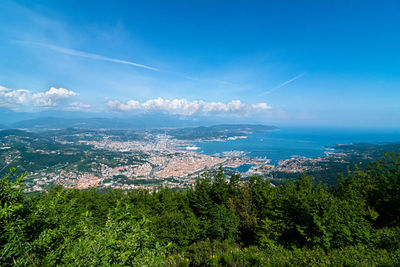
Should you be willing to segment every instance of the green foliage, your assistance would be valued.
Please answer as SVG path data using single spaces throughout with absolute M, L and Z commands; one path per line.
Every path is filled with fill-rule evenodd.
M 353 198 L 364 199 L 367 205 L 378 213 L 376 225 L 381 227 L 388 226 L 397 226 L 400 222 L 400 152 L 397 154 L 385 154 L 385 159 L 370 164 L 366 170 L 358 169 L 355 174 L 351 174 L 345 179 L 341 183 L 337 192 L 345 198 Z
M 356 173 L 351 173 L 342 179 L 337 187 L 329 188 L 315 183 L 313 179 L 305 175 L 298 180 L 275 187 L 260 177 L 251 177 L 248 182 L 240 182 L 240 177 L 234 174 L 227 180 L 222 168 L 213 176 L 205 175 L 197 180 L 195 188 L 176 192 L 164 187 L 153 193 L 144 190 L 125 191 L 119 190 L 106 191 L 65 189 L 60 186 L 53 187 L 49 192 L 27 198 L 22 191 L 22 176 L 18 176 L 14 169 L 0 180 L 0 262 L 2 266 L 21 265 L 44 266 L 110 266 L 295 266 L 395 266 L 400 264 L 399 192 L 400 184 L 400 155 L 392 154 L 383 161 L 373 163 L 365 170 L 358 169 Z
M 369 248 L 364 246 L 351 246 L 340 249 L 334 249 L 327 251 L 320 249 L 295 248 L 290 250 L 279 248 L 265 250 L 261 250 L 255 246 L 245 247 L 243 248 L 233 244 L 217 242 L 202 241 L 194 244 L 185 254 L 175 255 L 169 259 L 170 265 L 177 266 L 194 266 L 398 266 L 400 262 L 400 250 L 391 253 L 382 249 Z
M 1 178 L 0 179 L 0 264 L 8 264 L 20 257 L 24 257 L 26 252 L 24 249 L 27 234 L 24 228 L 27 222 L 25 219 L 27 213 L 26 204 L 24 200 L 24 195 L 22 190 L 23 186 L 22 181 L 25 175 L 16 176 L 16 169 L 10 169 L 10 173 Z
M 164 259 L 164 252 L 165 248 L 160 246 L 153 234 L 147 228 L 148 221 L 144 218 L 138 221 L 129 219 L 118 221 L 110 217 L 107 221 L 104 227 L 100 228 L 89 224 L 83 226 L 83 235 L 79 238 L 70 243 L 61 261 L 67 265 L 84 266 L 108 266 L 112 265 L 127 266 L 150 266 L 161 265 Z
M 234 186 L 239 188 L 231 191 L 231 197 L 228 201 L 228 205 L 230 209 L 234 212 L 239 221 L 238 229 L 240 241 L 247 245 L 254 244 L 256 240 L 257 232 L 259 225 L 256 207 L 254 203 L 253 204 L 252 193 L 248 184 L 243 184 L 240 188 L 236 185 Z M 230 187 L 232 183 L 232 179 L 231 178 Z

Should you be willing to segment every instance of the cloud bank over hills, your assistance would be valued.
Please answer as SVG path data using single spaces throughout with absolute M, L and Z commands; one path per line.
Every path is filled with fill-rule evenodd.
M 224 103 L 219 101 L 209 102 L 202 100 L 173 99 L 174 100 L 165 99 L 160 97 L 141 102 L 132 99 L 124 103 L 117 100 L 111 100 L 106 103 L 100 104 L 96 107 L 92 107 L 89 105 L 78 101 L 79 95 L 76 91 L 60 88 L 51 87 L 48 91 L 36 92 L 25 89 L 10 89 L 0 85 L 0 107 L 7 108 L 16 111 L 20 111 L 33 112 L 52 109 L 57 110 L 88 111 L 96 112 L 123 113 L 134 113 L 138 114 L 147 113 L 159 113 L 172 115 L 195 116 L 247 117 L 271 109 L 271 106 L 264 102 L 256 103 L 252 104 L 244 103 L 240 100 L 234 100 Z
M 131 125 L 131 121 L 137 121 L 133 127 L 137 127 L 138 124 L 148 127 L 170 127 L 208 125 L 226 123 L 257 123 L 282 126 L 286 125 L 295 126 L 329 126 L 354 127 L 362 125 L 364 127 L 381 127 L 398 128 L 399 109 L 389 107 L 380 113 L 376 111 L 372 113 L 370 109 L 354 111 L 344 110 L 340 108 L 334 109 L 319 110 L 306 107 L 302 109 L 296 109 L 290 106 L 271 105 L 264 102 L 249 103 L 238 99 L 222 101 L 221 97 L 217 95 L 214 97 L 215 101 L 206 101 L 202 99 L 196 99 L 159 97 L 147 99 L 142 97 L 134 98 L 130 95 L 119 97 L 108 92 L 108 97 L 87 99 L 84 92 L 53 86 L 46 90 L 24 89 L 14 89 L 0 85 L 0 124 L 10 127 L 15 123 L 20 121 L 43 118 L 82 119 L 92 119 L 106 118 L 111 120 L 106 123 L 95 121 L 87 124 L 97 127 L 111 123 L 121 128 L 125 127 L 124 124 Z M 46 123 L 47 126 L 58 126 L 65 124 L 73 127 L 88 123 L 84 120 L 74 122 L 61 120 L 58 122 Z M 113 118 L 124 119 L 119 122 L 112 123 Z M 36 120 L 35 125 L 42 125 Z M 385 116 L 390 111 L 391 116 Z M 312 121 L 319 122 L 311 125 Z M 88 104 L 85 100 L 92 101 Z M 365 118 L 362 122 L 359 118 Z M 150 124 L 149 120 L 155 122 Z M 27 125 L 32 125 L 31 121 Z M 17 127 L 25 126 L 21 124 Z M 124 101 L 120 99 L 129 99 Z
M 189 101 L 185 99 L 175 99 L 171 100 L 160 98 L 151 99 L 141 103 L 141 102 L 134 100 L 130 100 L 125 103 L 122 103 L 117 100 L 108 101 L 108 106 L 111 110 L 118 111 L 127 111 L 150 112 L 158 112 L 168 114 L 189 116 L 196 115 L 224 115 L 245 116 L 265 110 L 271 109 L 271 107 L 265 103 L 247 104 L 243 103 L 239 100 L 233 100 L 227 103 L 217 102 L 208 102 L 200 100 Z
M 52 87 L 49 90 L 35 93 L 29 90 L 25 89 L 17 89 L 13 90 L 0 85 L 0 106 L 10 108 L 14 110 L 26 109 L 41 108 L 39 107 L 46 108 L 50 107 L 54 108 L 62 106 L 74 108 L 81 105 L 77 102 L 69 103 L 69 99 L 78 95 L 76 92 L 62 88 L 58 88 Z M 86 104 L 81 107 L 88 107 Z

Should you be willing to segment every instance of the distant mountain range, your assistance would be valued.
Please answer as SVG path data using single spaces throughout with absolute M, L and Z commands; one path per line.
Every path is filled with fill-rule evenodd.
M 185 140 L 207 139 L 220 138 L 225 138 L 241 136 L 246 136 L 253 133 L 262 133 L 278 129 L 277 127 L 273 126 L 269 126 L 257 124 L 221 124 L 207 127 L 203 126 L 199 127 L 183 128 L 173 129 L 168 131 L 168 134 L 178 139 Z
M 78 128 L 85 129 L 123 129 L 156 128 L 169 127 L 173 128 L 178 127 L 190 127 L 202 125 L 208 125 L 217 124 L 218 122 L 214 120 L 184 117 L 175 115 L 155 114 L 140 114 L 127 117 L 125 114 L 111 113 L 80 112 L 78 111 L 47 111 L 28 113 L 30 112 L 16 112 L 4 108 L 0 108 L 0 120 L 1 122 L 0 129 L 14 128 L 37 129 L 35 130 L 47 129 Z
M 75 128 L 86 129 L 145 129 L 168 128 L 180 128 L 219 125 L 226 122 L 227 118 L 217 117 L 205 117 L 187 116 L 153 113 L 130 115 L 119 113 L 103 113 L 75 111 L 64 111 L 50 110 L 38 112 L 18 112 L 5 108 L 0 108 L 0 129 L 6 129 L 17 128 L 35 130 Z M 228 121 L 233 124 L 240 125 L 252 123 L 248 118 L 241 118 L 231 117 Z M 201 127 L 195 132 L 202 132 Z
M 127 118 L 68 118 L 48 117 L 24 120 L 9 125 L 10 128 L 46 129 L 74 128 L 89 129 L 137 129 L 150 128 L 173 127 L 179 127 L 198 126 L 199 122 L 187 120 L 183 120 L 171 117 L 166 117 L 140 116 Z

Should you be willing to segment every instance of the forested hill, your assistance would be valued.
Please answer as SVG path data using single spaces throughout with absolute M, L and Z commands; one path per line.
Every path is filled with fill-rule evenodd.
M 111 190 L 102 194 L 94 190 L 65 189 L 57 185 L 47 193 L 26 197 L 22 190 L 23 176 L 16 177 L 13 172 L 0 179 L 0 265 L 7 266 L 187 266 L 400 266 L 400 153 L 389 155 L 383 160 L 372 164 L 365 170 L 360 170 L 343 178 L 339 185 L 330 188 L 314 183 L 310 177 L 304 176 L 299 180 L 274 187 L 267 180 L 252 176 L 248 182 L 240 182 L 239 175 L 232 175 L 228 180 L 222 170 L 212 176 L 205 175 L 196 182 L 195 188 L 176 192 L 161 188 L 156 192 Z
M 203 126 L 199 127 L 183 128 L 171 129 L 166 132 L 175 138 L 183 140 L 191 140 L 223 138 L 235 137 L 240 136 L 246 136 L 253 133 L 263 133 L 279 129 L 274 126 L 261 125 L 257 124 L 221 124 L 207 127 Z

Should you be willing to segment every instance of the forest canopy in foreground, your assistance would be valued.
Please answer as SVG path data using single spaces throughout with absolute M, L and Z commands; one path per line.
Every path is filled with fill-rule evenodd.
M 104 193 L 92 190 L 65 189 L 56 185 L 47 193 L 31 196 L 24 195 L 22 189 L 23 176 L 17 176 L 14 170 L 0 180 L 0 265 L 5 266 L 21 265 L 38 266 L 66 265 L 71 266 L 128 265 L 155 266 L 204 266 L 233 265 L 237 266 L 340 265 L 360 266 L 383 265 L 400 265 L 400 154 L 389 154 L 385 158 L 342 178 L 337 186 L 330 188 L 314 183 L 312 177 L 304 176 L 299 180 L 275 187 L 261 177 L 253 177 L 247 182 L 240 182 L 239 175 L 233 175 L 227 180 L 222 170 L 213 176 L 205 175 L 198 180 L 194 189 L 176 192 L 161 188 L 156 192 L 141 190 L 128 191 L 110 190 Z

